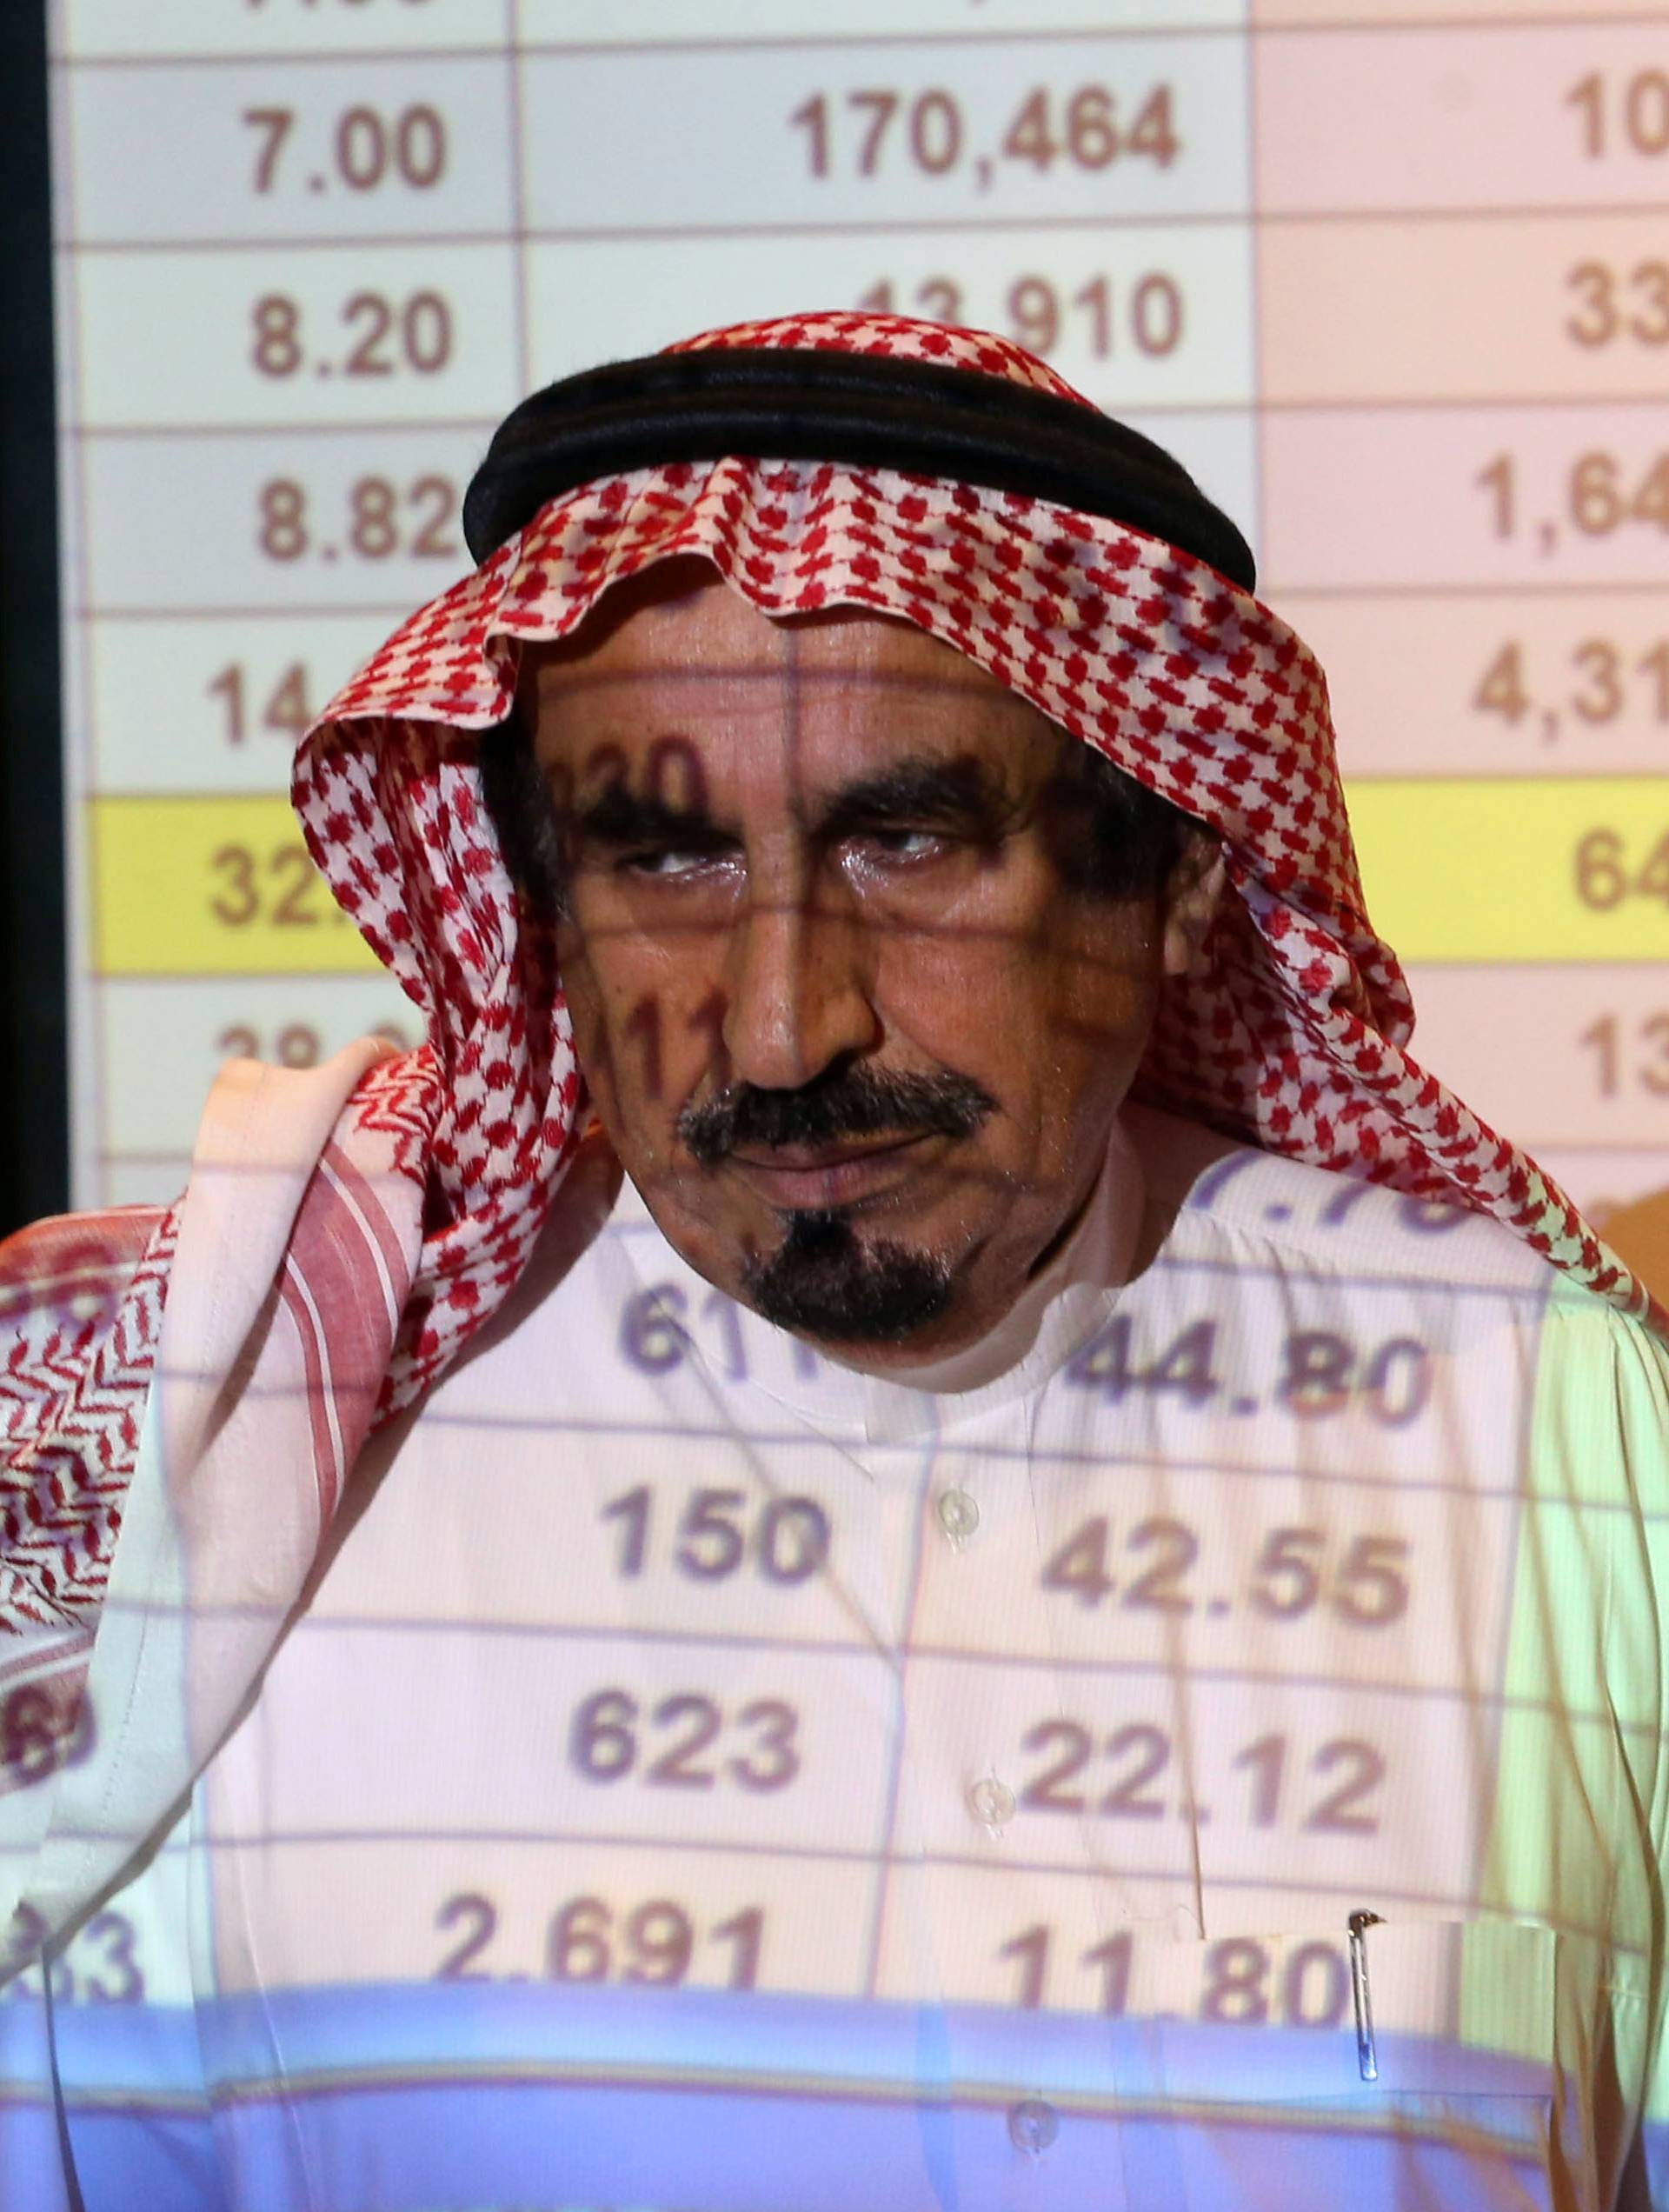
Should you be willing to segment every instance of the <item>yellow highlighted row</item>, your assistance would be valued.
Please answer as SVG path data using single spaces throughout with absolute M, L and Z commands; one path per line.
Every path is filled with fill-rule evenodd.
M 1640 961 L 1669 956 L 1669 777 L 1363 780 L 1350 786 L 1350 806 L 1371 916 L 1402 958 L 1424 963 Z M 278 796 L 187 798 L 105 797 L 90 804 L 98 969 L 110 976 L 363 972 L 376 964 L 357 931 L 340 913 L 309 858 L 287 801 Z
M 1592 778 L 1367 780 L 1350 783 L 1347 796 L 1368 908 L 1375 927 L 1404 960 L 1418 962 L 1599 962 L 1656 959 L 1669 955 L 1669 777 L 1620 776 Z
M 90 803 L 95 932 L 98 970 L 108 976 L 362 972 L 377 968 L 375 957 L 330 895 L 305 848 L 295 815 L 284 796 L 107 797 Z

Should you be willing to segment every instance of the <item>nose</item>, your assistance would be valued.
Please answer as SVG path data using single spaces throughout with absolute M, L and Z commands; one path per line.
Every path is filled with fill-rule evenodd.
M 877 1041 L 879 1024 L 872 1001 L 866 933 L 853 915 L 816 887 L 782 887 L 754 895 L 735 924 L 723 976 L 726 1003 L 721 1033 L 734 1077 L 763 1089 L 798 1089 L 820 1074 L 840 1055 L 863 1051 Z

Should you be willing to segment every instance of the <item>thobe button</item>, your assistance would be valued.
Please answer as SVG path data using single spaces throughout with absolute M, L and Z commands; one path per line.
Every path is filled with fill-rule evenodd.
M 960 1543 L 972 1536 L 978 1527 L 980 1517 L 979 1509 L 974 1498 L 962 1489 L 954 1487 L 941 1493 L 937 1502 L 937 1514 L 946 1536 L 954 1542 Z
M 1007 2122 L 1011 2140 L 1017 2149 L 1036 2155 L 1047 2149 L 1057 2138 L 1060 2124 L 1058 2113 L 1051 2104 L 1042 2099 L 1028 2098 L 1015 2103 L 1008 2111 Z
M 968 1791 L 968 1801 L 974 1816 L 987 1827 L 995 1829 L 1003 1826 L 1015 1811 L 1015 1801 L 1013 1792 L 999 1780 L 987 1776 L 974 1782 Z

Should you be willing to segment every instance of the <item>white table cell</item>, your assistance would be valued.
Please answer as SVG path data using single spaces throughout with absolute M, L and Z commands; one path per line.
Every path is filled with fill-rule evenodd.
M 695 26 L 686 0 L 638 0 L 626 17 L 615 0 L 563 0 L 559 19 L 548 0 L 518 0 L 519 37 L 526 48 L 543 43 L 615 47 L 666 42 L 682 49 L 699 43 L 757 42 L 765 45 L 827 42 L 833 23 L 848 40 L 868 35 L 954 40 L 1014 32 L 1039 37 L 1075 30 L 1108 37 L 1134 30 L 1177 31 L 1243 25 L 1248 12 L 1247 0 L 845 0 L 836 19 L 821 0 L 708 0 Z
M 231 609 L 386 611 L 396 620 L 444 590 L 469 565 L 458 518 L 463 491 L 493 427 L 487 419 L 474 430 L 317 431 L 294 435 L 102 436 L 83 445 L 92 611 L 156 610 L 181 615 Z
M 207 1095 L 217 1070 L 230 1057 L 251 1057 L 293 1068 L 316 1065 L 357 1037 L 382 1029 L 406 1046 L 422 1042 L 422 1016 L 390 977 L 302 976 L 143 979 L 108 983 L 101 989 L 105 1108 L 103 1142 L 107 1163 L 137 1165 L 152 1157 L 167 1165 L 190 1151 Z
M 868 1856 L 881 1848 L 896 1689 L 884 1659 L 703 1642 L 651 1645 L 640 1639 L 436 1624 L 417 1617 L 393 1628 L 308 1621 L 294 1630 L 269 1675 L 263 1706 L 260 1784 L 243 1795 L 222 1832 L 256 1837 L 272 1823 L 324 1836 L 373 1829 L 410 1836 L 471 1836 L 482 1829 L 555 1843 L 606 1841 Z M 325 1739 L 316 1728 L 321 1699 L 338 1717 Z
M 95 787 L 101 792 L 268 792 L 287 790 L 293 751 L 311 719 L 384 639 L 393 623 L 383 615 L 298 617 L 267 615 L 173 619 L 164 616 L 143 619 L 95 618 L 88 624 Z
M 147 64 L 72 70 L 65 102 L 75 237 L 83 243 L 233 243 L 268 237 L 504 233 L 512 224 L 510 75 L 504 61 L 462 58 L 424 62 L 369 57 L 357 63 L 291 63 L 246 67 Z M 167 311 L 170 296 L 159 283 L 150 311 Z M 271 10 L 301 14 L 291 0 L 271 0 Z
M 878 1989 L 898 2001 L 933 2001 L 941 1988 L 953 2002 L 1005 2005 L 1026 2013 L 1071 2012 L 1143 2022 L 1195 2078 L 1185 2087 L 1175 2062 L 1166 2069 L 1170 2094 L 1220 2094 L 1226 2076 L 1246 2098 L 1260 2072 L 1273 2094 L 1300 2095 L 1302 2075 L 1324 2096 L 1358 2077 L 1348 1903 L 1285 1889 L 1229 1890 L 1194 1901 L 1206 1929 L 1189 1912 L 1120 1911 L 1102 1882 L 966 1869 L 899 1868 L 889 1880 Z M 1449 1917 L 1470 1901 L 1464 1894 L 1433 1909 L 1380 1895 L 1386 1910 L 1368 1936 L 1373 2025 L 1392 2076 L 1410 2042 L 1466 2033 L 1466 2044 L 1505 2049 L 1546 2033 L 1554 1937 L 1550 1929 Z M 1479 1990 L 1491 1991 L 1502 2034 L 1480 2033 Z M 1260 2056 L 1251 2042 L 1262 2030 L 1273 2043 Z M 1036 2042 L 1047 2049 L 1055 2039 L 1040 2021 Z M 921 1959 L 919 1930 L 934 1946 Z
M 1669 1146 L 1669 976 L 1660 965 L 1645 964 L 1534 968 L 1418 967 L 1409 975 L 1417 1011 L 1413 1055 L 1456 1090 L 1486 1123 L 1540 1155 L 1545 1148 Z M 1572 791 L 1573 809 L 1580 804 L 1579 784 Z
M 1255 83 L 1258 206 L 1268 214 L 1607 206 L 1660 203 L 1669 117 L 1662 25 L 1643 12 L 1635 21 L 1583 22 L 1577 8 L 1562 24 L 1453 23 L 1443 26 L 1351 20 L 1349 10 L 1333 9 L 1334 22 L 1313 31 L 1272 27 L 1259 38 Z M 1443 228 L 1434 224 L 1429 252 L 1441 258 Z
M 1250 239 L 1242 223 L 1174 228 L 1137 225 L 1097 236 L 1083 230 L 914 230 L 854 237 L 714 239 L 690 245 L 674 258 L 655 240 L 536 244 L 529 255 L 532 355 L 540 380 L 585 368 L 599 358 L 644 353 L 702 328 L 780 312 L 786 306 L 870 307 L 998 331 L 1019 340 L 1107 409 L 1251 403 L 1253 382 Z
M 1493 1734 L 1469 1696 L 1392 1695 L 1360 1684 L 1270 1682 L 1235 1674 L 1187 1676 L 1180 1667 L 1061 1672 L 1051 1665 L 916 1658 L 906 1674 L 907 1741 L 894 1850 L 978 1866 L 1101 1869 L 1113 1878 L 1174 1879 L 1187 1897 L 1196 1872 L 1202 1885 L 1280 1878 L 1314 1888 L 1360 1885 L 1449 1896 L 1470 1881 L 1479 1830 L 1493 1797 Z M 1001 1823 L 981 1821 L 968 1800 L 974 1782 L 992 1776 L 1014 1795 L 1014 1815 Z
M 1504 213 L 1492 207 L 1486 213 L 1417 222 L 1400 213 L 1340 219 L 1331 212 L 1262 223 L 1259 234 L 1257 283 L 1261 396 L 1272 409 L 1306 404 L 1477 403 L 1654 398 L 1662 391 L 1664 352 L 1669 343 L 1669 277 L 1659 210 Z M 1669 74 L 1662 95 L 1669 137 Z
M 1009 2006 L 1020 2009 L 1072 2010 L 1116 2015 L 1130 2010 L 1131 1895 L 1126 1884 L 1098 1869 L 926 1865 L 904 1857 L 888 1869 L 876 1967 L 876 1995 L 893 2002 Z
M 502 415 L 515 401 L 516 270 L 511 248 L 485 243 L 469 246 L 414 244 L 163 252 L 91 251 L 76 259 L 81 321 L 81 420 L 85 430 L 406 423 Z
M 1326 669 L 1342 766 L 1347 776 L 1445 775 L 1581 776 L 1659 773 L 1669 734 L 1669 620 L 1660 590 L 1610 593 L 1592 591 L 1446 595 L 1429 591 L 1345 599 L 1283 593 L 1278 610 L 1315 651 Z
M 651 2007 L 657 1991 L 695 1988 L 849 1996 L 863 1995 L 875 1872 L 852 1862 L 619 1844 L 566 1846 L 554 1862 L 549 1846 L 485 1837 L 421 1842 L 355 1841 L 211 1846 L 218 1985 L 222 1991 L 347 1983 L 471 1980 L 560 1988 L 629 1986 Z M 235 1743 L 209 1779 L 210 1802 L 218 1814 L 246 1778 L 241 1748 Z
M 305 57 L 315 53 L 368 52 L 384 59 L 411 50 L 500 47 L 504 37 L 503 0 L 245 0 L 243 6 L 206 10 L 198 0 L 152 0 L 138 10 L 127 0 L 63 0 L 56 50 L 74 60 L 156 57 Z
M 1518 585 L 1588 587 L 1662 583 L 1669 547 L 1669 437 L 1660 404 L 1604 404 L 1293 409 L 1265 418 L 1261 447 L 1270 590 L 1281 595 L 1455 585 L 1503 590 Z
M 1408 1512 L 1438 1523 L 1426 1541 L 1439 1557 L 1460 1531 L 1441 1533 L 1442 1495 L 1510 1493 L 1526 1401 L 1511 1368 L 1491 1369 L 1486 1387 L 1469 1363 L 1528 1289 L 1540 1289 L 1539 1263 L 1511 1246 L 1520 1281 L 1506 1275 L 1488 1232 L 1463 1210 L 1381 1198 L 1362 1182 L 1330 1177 L 1294 1216 L 1292 1186 L 1253 1156 L 1235 1179 L 1239 1218 L 1266 1223 L 1273 1237 L 1308 1236 L 1320 1264 L 1316 1279 L 1297 1286 L 1249 1256 L 1232 1276 L 1179 1238 L 1068 1363 L 1043 1400 L 1024 1457 L 1054 1454 L 1094 1490 L 1098 1469 L 1120 1468 L 1095 1511 L 1116 1515 L 1119 1556 L 1109 1548 L 1106 1575 L 1123 1591 L 1134 1582 L 1170 1597 L 1105 1630 L 1102 1649 L 1146 1658 L 1167 1648 L 1159 1619 L 1236 1622 L 1283 1617 L 1260 1600 L 1264 1541 L 1284 1511 L 1260 1502 L 1262 1488 L 1280 1474 L 1302 1481 L 1303 1523 L 1320 1518 L 1334 1532 L 1324 1549 L 1341 1560 L 1358 1538 L 1400 1533 L 1347 1502 L 1363 1477 L 1409 1493 Z M 1238 1516 L 1225 1524 L 1221 1511 L 1181 1482 L 1181 1469 L 1233 1477 Z M 963 1458 L 954 1441 L 941 1448 L 947 1474 L 961 1472 Z M 1350 1609 L 1329 1602 L 1322 1618 L 1347 1621 Z M 1127 1533 L 1147 1523 L 1147 1534 L 1123 1556 Z
M 877 1971 L 877 1995 L 894 2001 L 1001 2005 L 1027 2012 L 1074 2012 L 1116 2018 L 1214 2019 L 1222 2024 L 1337 2026 L 1351 2018 L 1345 1911 L 1278 1889 L 1260 1907 L 1236 1889 L 1207 1900 L 1210 1942 L 1200 1941 L 1195 1898 L 1170 1906 L 1147 1885 L 1123 1883 L 1098 1872 L 901 1864 L 889 1869 Z
M 1289 1441 L 1268 1416 L 1251 1449 L 1267 1445 L 1271 1471 L 1249 1464 L 1244 1423 L 1228 1409 L 1167 1468 L 1107 1456 L 1055 1462 L 1034 1497 L 1022 1469 L 1001 1469 L 981 1485 L 979 1532 L 958 1549 L 925 1543 L 910 1635 L 912 1650 L 1042 1662 L 1071 1668 L 1183 1666 L 1216 1671 L 1241 1668 L 1267 1677 L 1403 1681 L 1459 1689 L 1488 1674 L 1505 1630 L 1506 1569 L 1514 1535 L 1513 1496 L 1479 1496 L 1432 1482 L 1419 1491 L 1393 1485 L 1365 1438 L 1340 1453 L 1340 1482 L 1279 1471 Z M 1433 1364 L 1411 1338 L 1393 1337 L 1385 1370 L 1393 1394 Z M 1315 1332 L 1300 1340 L 1311 1373 L 1336 1372 L 1344 1339 Z M 1470 1562 L 1465 1602 L 1458 1602 L 1448 1564 L 1457 1556 Z M 1440 1409 L 1426 1436 L 1451 1434 Z
M 895 1643 L 907 1608 L 914 1516 L 908 1495 L 878 1483 L 839 1453 L 752 1436 L 740 1450 L 735 1436 L 670 1435 L 658 1451 L 635 1428 L 655 1406 L 619 1382 L 603 1408 L 581 1387 L 557 1393 L 555 1409 L 538 1418 L 502 1386 L 485 1405 L 466 1376 L 437 1408 L 430 1439 L 400 1459 L 394 1476 L 406 1508 L 363 1529 L 346 1572 L 321 1589 L 315 1617 L 424 1617 L 466 1623 L 480 1613 L 490 1589 L 498 1625 L 622 1637 L 677 1638 L 691 1646 L 765 1645 L 887 1653 Z M 590 1376 L 615 1366 L 612 1315 L 559 1310 L 542 1342 L 560 1341 L 565 1362 Z M 432 1542 L 461 1491 L 489 1462 L 500 1509 L 473 1536 L 467 1566 Z
M 1146 39 L 760 49 L 741 65 L 728 52 L 669 54 L 653 70 L 633 54 L 530 56 L 523 63 L 529 223 L 534 232 L 687 235 L 1068 217 L 1107 221 L 1184 213 L 1239 215 L 1247 210 L 1245 63 L 1236 40 L 1203 37 L 1178 42 Z
M 197 1941 L 207 1939 L 203 1896 L 187 1852 L 177 1840 L 177 1834 L 148 1858 L 143 1873 L 82 1922 L 50 1969 L 52 1995 L 61 2019 L 83 2008 L 95 2009 L 109 2018 L 111 2006 L 190 2007 L 194 2001 L 191 1960 Z M 6 1986 L 7 2002 L 39 2003 L 43 1996 L 42 1965 L 38 1962 Z

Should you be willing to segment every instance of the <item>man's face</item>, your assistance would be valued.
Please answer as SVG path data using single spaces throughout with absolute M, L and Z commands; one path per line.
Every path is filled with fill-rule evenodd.
M 1162 967 L 1179 959 L 1172 892 L 1112 898 L 1082 883 L 1072 853 L 1087 802 L 1067 776 L 1078 744 L 958 654 L 908 624 L 848 611 L 773 623 L 695 563 L 674 563 L 615 591 L 577 642 L 529 655 L 522 697 L 555 808 L 568 889 L 556 946 L 585 1080 L 608 1137 L 667 1239 L 708 1280 L 796 1333 L 899 1365 L 940 1356 L 975 1341 L 998 1322 L 1087 1199 L 1147 1037 Z

